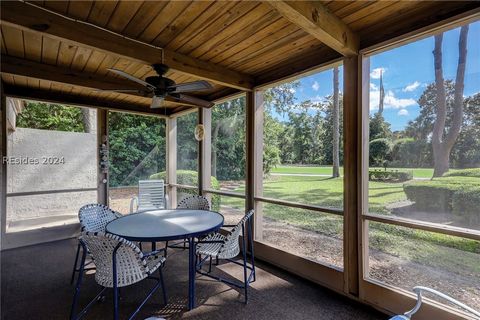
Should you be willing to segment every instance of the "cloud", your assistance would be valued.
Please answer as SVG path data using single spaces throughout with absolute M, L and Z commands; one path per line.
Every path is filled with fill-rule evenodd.
M 294 88 L 290 88 L 289 91 L 292 93 L 296 93 L 296 90 Z
M 408 110 L 406 109 L 400 109 L 397 114 L 397 115 L 402 116 L 408 116 L 409 114 Z
M 312 84 L 312 88 L 314 91 L 318 91 L 320 87 L 319 83 L 316 81 Z
M 418 88 L 421 84 L 420 82 L 416 81 L 408 85 L 403 89 L 401 90 L 404 92 L 409 92 L 413 91 Z
M 378 79 L 380 78 L 380 74 L 383 73 L 383 74 L 385 73 L 387 69 L 382 67 L 378 68 L 376 68 L 371 71 L 370 76 L 373 79 Z
M 416 105 L 416 100 L 409 98 L 397 98 L 392 90 L 390 90 L 385 93 L 384 104 L 384 109 L 404 109 L 409 106 Z M 371 85 L 370 94 L 370 110 L 378 110 L 379 104 L 379 96 L 380 94 L 379 89 L 375 87 L 374 90 Z
M 370 83 L 370 89 L 376 91 L 378 91 L 378 88 L 374 83 Z

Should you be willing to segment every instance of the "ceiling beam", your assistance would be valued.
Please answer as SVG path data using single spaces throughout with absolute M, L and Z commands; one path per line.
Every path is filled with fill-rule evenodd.
M 145 90 L 145 88 L 130 81 L 118 78 L 101 76 L 94 74 L 72 70 L 72 69 L 49 65 L 10 56 L 1 55 L 1 73 L 16 75 L 59 83 L 72 85 L 90 89 L 101 89 L 105 90 L 120 89 Z M 185 103 L 181 103 L 167 96 L 166 99 L 170 104 L 185 106 L 184 105 L 194 106 L 196 105 Z M 145 97 L 149 96 L 141 93 L 129 92 L 124 94 Z
M 168 117 L 172 113 L 171 108 L 164 108 L 152 109 L 147 105 L 136 103 L 103 99 L 104 98 L 95 98 L 72 94 L 63 93 L 46 90 L 34 89 L 27 87 L 15 86 L 4 84 L 4 94 L 9 97 L 30 100 L 52 103 L 65 104 L 75 106 L 95 108 L 106 109 L 114 111 L 118 111 L 148 115 L 156 115 L 162 117 Z
M 1 22 L 22 29 L 26 29 L 72 44 L 85 47 L 133 60 L 140 63 L 149 65 L 162 62 L 162 55 L 164 58 L 164 62 L 173 70 L 198 78 L 204 79 L 225 86 L 248 91 L 253 87 L 253 77 L 204 61 L 166 49 L 162 49 L 145 43 L 140 42 L 86 23 L 65 17 L 28 3 L 16 1 L 1 1 Z
M 268 3 L 280 13 L 285 18 L 322 42 L 329 47 L 340 53 L 344 56 L 350 56 L 358 54 L 360 41 L 358 36 L 339 18 L 333 14 L 323 5 L 317 1 L 269 1 Z

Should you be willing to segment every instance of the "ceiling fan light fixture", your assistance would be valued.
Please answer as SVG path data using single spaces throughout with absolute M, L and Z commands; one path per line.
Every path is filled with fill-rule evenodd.
M 159 108 L 163 106 L 165 100 L 163 96 L 153 96 L 151 106 L 151 108 Z

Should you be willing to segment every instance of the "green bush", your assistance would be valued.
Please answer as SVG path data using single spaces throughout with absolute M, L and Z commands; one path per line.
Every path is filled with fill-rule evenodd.
M 369 158 L 371 166 L 383 166 L 385 161 L 390 160 L 391 144 L 391 140 L 384 138 L 378 138 L 370 141 L 369 148 Z
M 448 172 L 443 175 L 445 177 L 473 177 L 480 178 L 480 168 L 474 168 L 472 169 L 465 169 L 452 171 Z
M 413 172 L 411 171 L 388 170 L 369 170 L 369 181 L 393 182 L 403 182 L 414 179 L 413 178 Z
M 472 186 L 464 185 L 458 190 L 454 193 L 452 200 L 453 211 L 456 215 L 463 216 L 471 223 L 480 223 L 480 186 Z
M 429 181 L 415 181 L 404 184 L 403 188 L 406 195 L 409 200 L 415 203 L 415 205 L 418 209 L 428 211 L 433 211 L 452 212 L 453 200 L 453 194 L 461 188 L 461 184 L 450 184 L 441 180 L 433 180 Z
M 391 157 L 392 159 L 390 165 L 392 167 L 405 167 L 409 168 L 428 167 L 432 165 L 431 152 L 431 143 L 423 140 L 416 140 L 412 138 L 402 138 L 394 141 L 391 153 Z
M 177 170 L 177 184 L 184 185 L 194 186 L 198 185 L 198 174 L 196 171 L 184 170 Z M 198 194 L 197 190 L 188 189 L 179 187 L 177 190 L 178 200 L 180 200 L 187 195 L 196 195 Z M 212 195 L 212 211 L 220 211 L 221 196 L 219 195 Z M 150 176 L 150 179 L 162 179 L 166 182 L 166 173 L 167 172 L 163 171 Z M 220 188 L 219 184 L 216 178 L 212 176 L 211 179 L 212 189 L 219 190 Z

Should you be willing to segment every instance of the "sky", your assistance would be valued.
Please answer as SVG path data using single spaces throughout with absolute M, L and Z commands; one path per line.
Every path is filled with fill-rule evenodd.
M 393 131 L 402 130 L 410 120 L 415 119 L 419 113 L 419 108 L 417 101 L 427 85 L 434 82 L 434 61 L 432 52 L 434 48 L 434 38 L 430 37 L 394 49 L 370 56 L 370 113 L 374 114 L 378 110 L 379 96 L 380 71 L 382 71 L 385 94 L 384 107 L 384 116 L 386 121 L 390 123 Z M 480 92 L 480 22 L 470 23 L 467 46 L 467 62 L 465 80 L 464 97 Z M 333 90 L 333 73 L 331 69 L 326 71 L 307 76 L 300 79 L 300 86 L 294 92 L 296 104 L 306 100 L 319 101 L 324 100 L 326 96 L 331 95 Z M 443 46 L 443 64 L 445 80 L 450 79 L 455 79 L 458 59 L 458 44 L 460 28 L 455 28 L 444 33 Z M 342 78 L 343 69 L 340 69 L 340 87 L 342 92 Z M 282 120 L 286 120 L 284 115 L 277 115 Z

